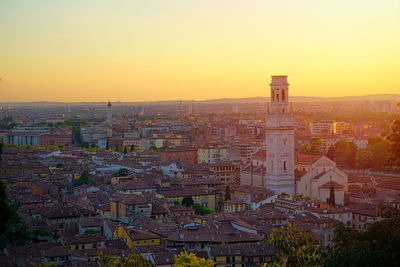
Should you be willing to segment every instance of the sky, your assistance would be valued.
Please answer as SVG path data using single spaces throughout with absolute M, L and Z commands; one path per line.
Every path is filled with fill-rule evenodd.
M 400 93 L 400 0 L 242 0 L 180 0 L 108 0 L 0 0 L 0 102 L 13 101 L 56 101 L 69 102 L 92 101 L 125 101 L 194 100 L 269 96 L 270 75 L 288 75 L 291 95 L 325 97 L 393 93 Z

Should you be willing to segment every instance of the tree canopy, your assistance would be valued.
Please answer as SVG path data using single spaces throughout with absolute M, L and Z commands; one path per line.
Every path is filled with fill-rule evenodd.
M 287 266 L 291 266 L 295 267 L 299 266 L 313 266 L 317 265 L 320 261 L 321 254 L 320 253 L 319 247 L 315 245 L 315 241 L 311 234 L 302 231 L 298 231 L 295 226 L 290 223 L 289 222 L 287 227 L 282 226 L 281 228 L 274 229 L 272 234 L 270 234 L 269 238 L 269 242 L 275 246 L 280 252 L 272 265 L 273 266 L 281 266 L 285 262 Z
M 215 263 L 213 260 L 198 257 L 193 253 L 189 253 L 185 250 L 175 257 L 175 261 L 174 266 L 177 267 L 213 267 Z
M 334 245 L 328 252 L 323 265 L 328 267 L 332 266 L 355 266 L 397 266 L 400 262 L 400 217 L 395 218 L 390 218 L 370 224 L 365 231 L 359 232 L 340 223 L 339 222 L 335 228 Z

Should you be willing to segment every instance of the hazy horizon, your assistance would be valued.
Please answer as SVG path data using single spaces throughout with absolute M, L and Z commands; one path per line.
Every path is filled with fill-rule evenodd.
M 400 94 L 372 94 L 368 95 L 358 95 L 346 96 L 330 97 L 308 96 L 290 96 L 290 99 L 294 102 L 306 102 L 329 101 L 350 101 L 354 99 L 357 101 L 372 101 L 370 100 L 380 101 L 382 100 L 395 102 L 400 101 Z M 270 99 L 270 96 L 257 96 L 255 97 L 224 98 L 204 99 L 205 100 L 186 99 L 174 99 L 162 100 L 140 101 L 128 101 L 120 100 L 110 101 L 113 103 L 159 103 L 184 102 L 186 103 L 195 102 L 209 102 L 228 101 L 246 103 L 245 100 L 257 100 L 262 101 L 265 99 Z M 101 103 L 108 103 L 110 100 L 105 100 L 93 101 L 89 100 L 73 101 L 58 101 L 45 100 L 41 101 L 4 101 L 0 102 L 0 104 L 7 104 L 40 103 L 78 104 L 81 103 L 92 103 L 96 104 Z

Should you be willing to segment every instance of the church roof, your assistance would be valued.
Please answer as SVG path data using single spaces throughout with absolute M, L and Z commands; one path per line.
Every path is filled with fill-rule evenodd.
M 330 189 L 332 184 L 335 190 L 336 189 L 343 189 L 344 187 L 344 186 L 333 181 L 330 181 L 328 182 L 318 188 L 321 189 Z
M 295 153 L 295 162 L 298 163 L 308 164 L 312 164 L 322 157 L 321 155 L 306 154 L 302 153 Z

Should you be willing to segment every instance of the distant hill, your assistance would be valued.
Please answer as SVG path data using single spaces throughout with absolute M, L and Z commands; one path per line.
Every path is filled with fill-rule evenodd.
M 252 103 L 264 103 L 270 99 L 267 97 L 251 97 L 247 98 L 225 98 L 221 99 L 197 100 L 179 100 L 159 101 L 137 102 L 120 102 L 122 101 L 112 102 L 113 105 L 166 105 L 191 104 L 224 104 L 235 103 L 239 104 Z M 301 102 L 305 103 L 310 102 L 342 102 L 349 101 L 353 102 L 374 101 L 383 101 L 400 102 L 400 94 L 378 94 L 374 95 L 353 96 L 335 97 L 320 97 L 298 96 L 291 96 L 290 99 L 294 102 Z M 72 106 L 91 105 L 98 106 L 107 104 L 105 102 L 74 102 L 70 103 L 64 102 L 52 102 L 40 101 L 38 102 L 6 102 L 0 103 L 0 106 L 53 106 L 68 105 Z

